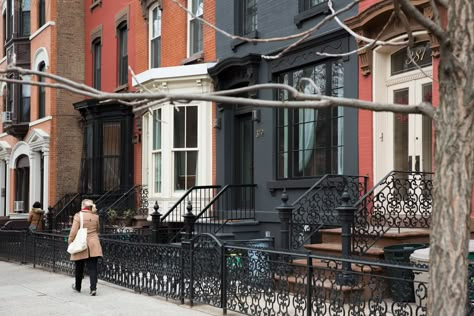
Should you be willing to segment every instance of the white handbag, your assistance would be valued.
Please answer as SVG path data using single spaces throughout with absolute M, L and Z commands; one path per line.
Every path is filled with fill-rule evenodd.
M 67 253 L 73 254 L 81 252 L 87 249 L 87 228 L 83 228 L 83 213 L 79 211 L 80 219 L 80 227 L 75 237 L 74 241 L 70 243 L 67 249 Z

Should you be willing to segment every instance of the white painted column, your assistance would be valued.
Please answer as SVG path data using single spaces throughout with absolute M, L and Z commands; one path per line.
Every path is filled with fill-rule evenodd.
M 6 190 L 5 194 L 6 204 L 6 210 L 7 216 L 10 212 L 10 196 L 12 188 L 11 187 L 11 171 L 9 163 L 9 159 L 5 160 L 7 176 L 6 174 Z
M 29 205 L 24 204 L 24 212 L 29 212 L 36 198 L 35 196 L 35 192 L 37 187 L 37 184 L 35 180 L 36 166 L 35 152 L 31 151 L 30 150 L 29 157 Z
M 43 168 L 43 198 L 43 209 L 47 211 L 48 210 L 49 202 L 49 147 L 44 147 L 42 148 L 43 156 L 43 161 L 44 165 Z
M 6 198 L 6 182 L 5 184 L 6 169 L 7 165 L 5 160 L 2 160 L 0 164 L 0 190 L 4 189 L 3 190 L 4 196 L 0 196 L 0 216 L 6 216 L 6 207 L 4 207 Z

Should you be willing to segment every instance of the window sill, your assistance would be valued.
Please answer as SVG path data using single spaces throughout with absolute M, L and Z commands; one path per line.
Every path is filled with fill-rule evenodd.
M 96 0 L 90 5 L 89 10 L 92 11 L 97 7 L 102 5 L 102 0 Z
M 186 58 L 181 61 L 181 65 L 185 65 L 202 62 L 204 57 L 204 55 L 202 51 L 197 53 L 196 53 L 187 58 Z
M 121 85 L 114 89 L 114 92 L 117 93 L 128 92 L 128 84 L 124 84 L 122 85 Z
M 231 43 L 231 47 L 232 51 L 236 51 L 238 46 L 242 45 L 249 42 L 239 39 L 233 39 Z M 254 31 L 247 34 L 241 36 L 243 37 L 249 38 L 253 39 L 258 38 L 258 32 L 256 31 Z M 253 44 L 255 44 L 254 42 Z
M 330 11 L 327 2 L 325 2 L 318 5 L 307 10 L 303 11 L 294 17 L 294 21 L 297 27 L 301 28 L 304 22 L 317 16 L 329 14 Z
M 307 189 L 309 188 L 317 182 L 321 177 L 322 176 L 316 176 L 318 177 L 299 179 L 284 179 L 271 181 L 267 181 L 267 187 L 269 191 L 273 194 L 275 190 L 292 189 Z

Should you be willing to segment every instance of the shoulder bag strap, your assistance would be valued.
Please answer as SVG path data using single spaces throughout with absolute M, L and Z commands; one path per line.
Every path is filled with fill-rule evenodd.
M 83 214 L 81 210 L 80 212 L 80 229 L 84 228 L 83 227 Z

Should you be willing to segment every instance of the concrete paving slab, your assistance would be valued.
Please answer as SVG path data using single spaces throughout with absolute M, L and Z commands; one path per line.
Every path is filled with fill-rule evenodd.
M 118 316 L 137 315 L 172 316 L 176 315 L 187 316 L 223 315 L 221 309 L 200 305 L 191 308 L 187 305 L 182 305 L 177 302 L 167 300 L 160 297 L 136 293 L 132 291 L 103 281 L 99 281 L 98 288 L 98 294 L 95 298 L 88 295 L 89 281 L 87 277 L 83 281 L 83 289 L 81 293 L 74 292 L 71 288 L 73 278 L 66 275 L 49 272 L 38 268 L 34 269 L 31 265 L 22 265 L 18 263 L 0 261 L 0 315 L 23 316 L 57 316 L 70 315 L 91 316 L 100 315 L 106 316 L 111 315 Z M 232 312 L 227 315 L 237 315 Z

